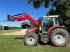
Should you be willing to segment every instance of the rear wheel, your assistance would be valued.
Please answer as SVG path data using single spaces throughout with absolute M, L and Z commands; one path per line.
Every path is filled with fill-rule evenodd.
M 31 33 L 27 33 L 24 37 L 24 44 L 30 46 L 36 45 L 38 41 L 38 35 L 34 33 L 30 32 Z
M 58 29 L 53 30 L 51 34 L 51 43 L 52 41 L 53 45 L 58 46 L 64 46 L 68 43 L 69 39 L 69 34 L 66 30 L 61 28 L 56 28 Z

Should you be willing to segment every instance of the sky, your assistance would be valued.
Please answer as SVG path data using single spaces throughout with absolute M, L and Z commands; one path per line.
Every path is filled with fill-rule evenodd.
M 34 8 L 32 4 L 28 4 L 26 0 L 0 0 L 0 24 L 2 24 L 10 26 L 15 26 L 20 27 L 22 22 L 29 22 L 27 20 L 25 21 L 16 21 L 12 22 L 2 21 L 3 20 L 7 20 L 7 15 L 14 15 L 23 13 L 27 13 L 31 15 L 33 18 L 37 20 L 39 18 L 46 15 L 50 10 L 51 6 L 50 6 L 47 8 L 45 8 L 42 6 L 39 8 L 38 9 Z

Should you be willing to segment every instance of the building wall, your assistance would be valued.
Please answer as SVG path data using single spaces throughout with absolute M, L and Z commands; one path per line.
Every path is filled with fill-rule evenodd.
M 27 29 L 31 27 L 30 25 L 26 24 L 22 24 L 21 27 L 23 29 Z
M 10 28 L 8 26 L 4 26 L 0 25 L 0 29 L 4 30 L 8 30 Z
M 0 26 L 0 29 L 2 29 L 2 26 Z

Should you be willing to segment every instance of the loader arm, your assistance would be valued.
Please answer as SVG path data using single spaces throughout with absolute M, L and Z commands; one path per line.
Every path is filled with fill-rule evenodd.
M 39 27 L 40 26 L 38 22 L 34 19 L 33 19 L 32 15 L 31 17 L 28 13 L 22 13 L 24 14 L 12 15 L 14 16 L 8 15 L 8 20 L 11 21 L 16 21 L 14 20 L 19 21 L 28 20 L 32 22 L 32 23 L 36 25 L 36 27 Z

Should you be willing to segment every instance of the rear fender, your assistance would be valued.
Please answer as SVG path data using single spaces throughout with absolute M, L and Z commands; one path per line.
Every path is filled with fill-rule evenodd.
M 52 26 L 54 27 L 50 27 L 48 30 L 48 35 L 50 36 L 51 35 L 51 31 L 55 29 L 56 28 L 65 28 L 65 26 Z

